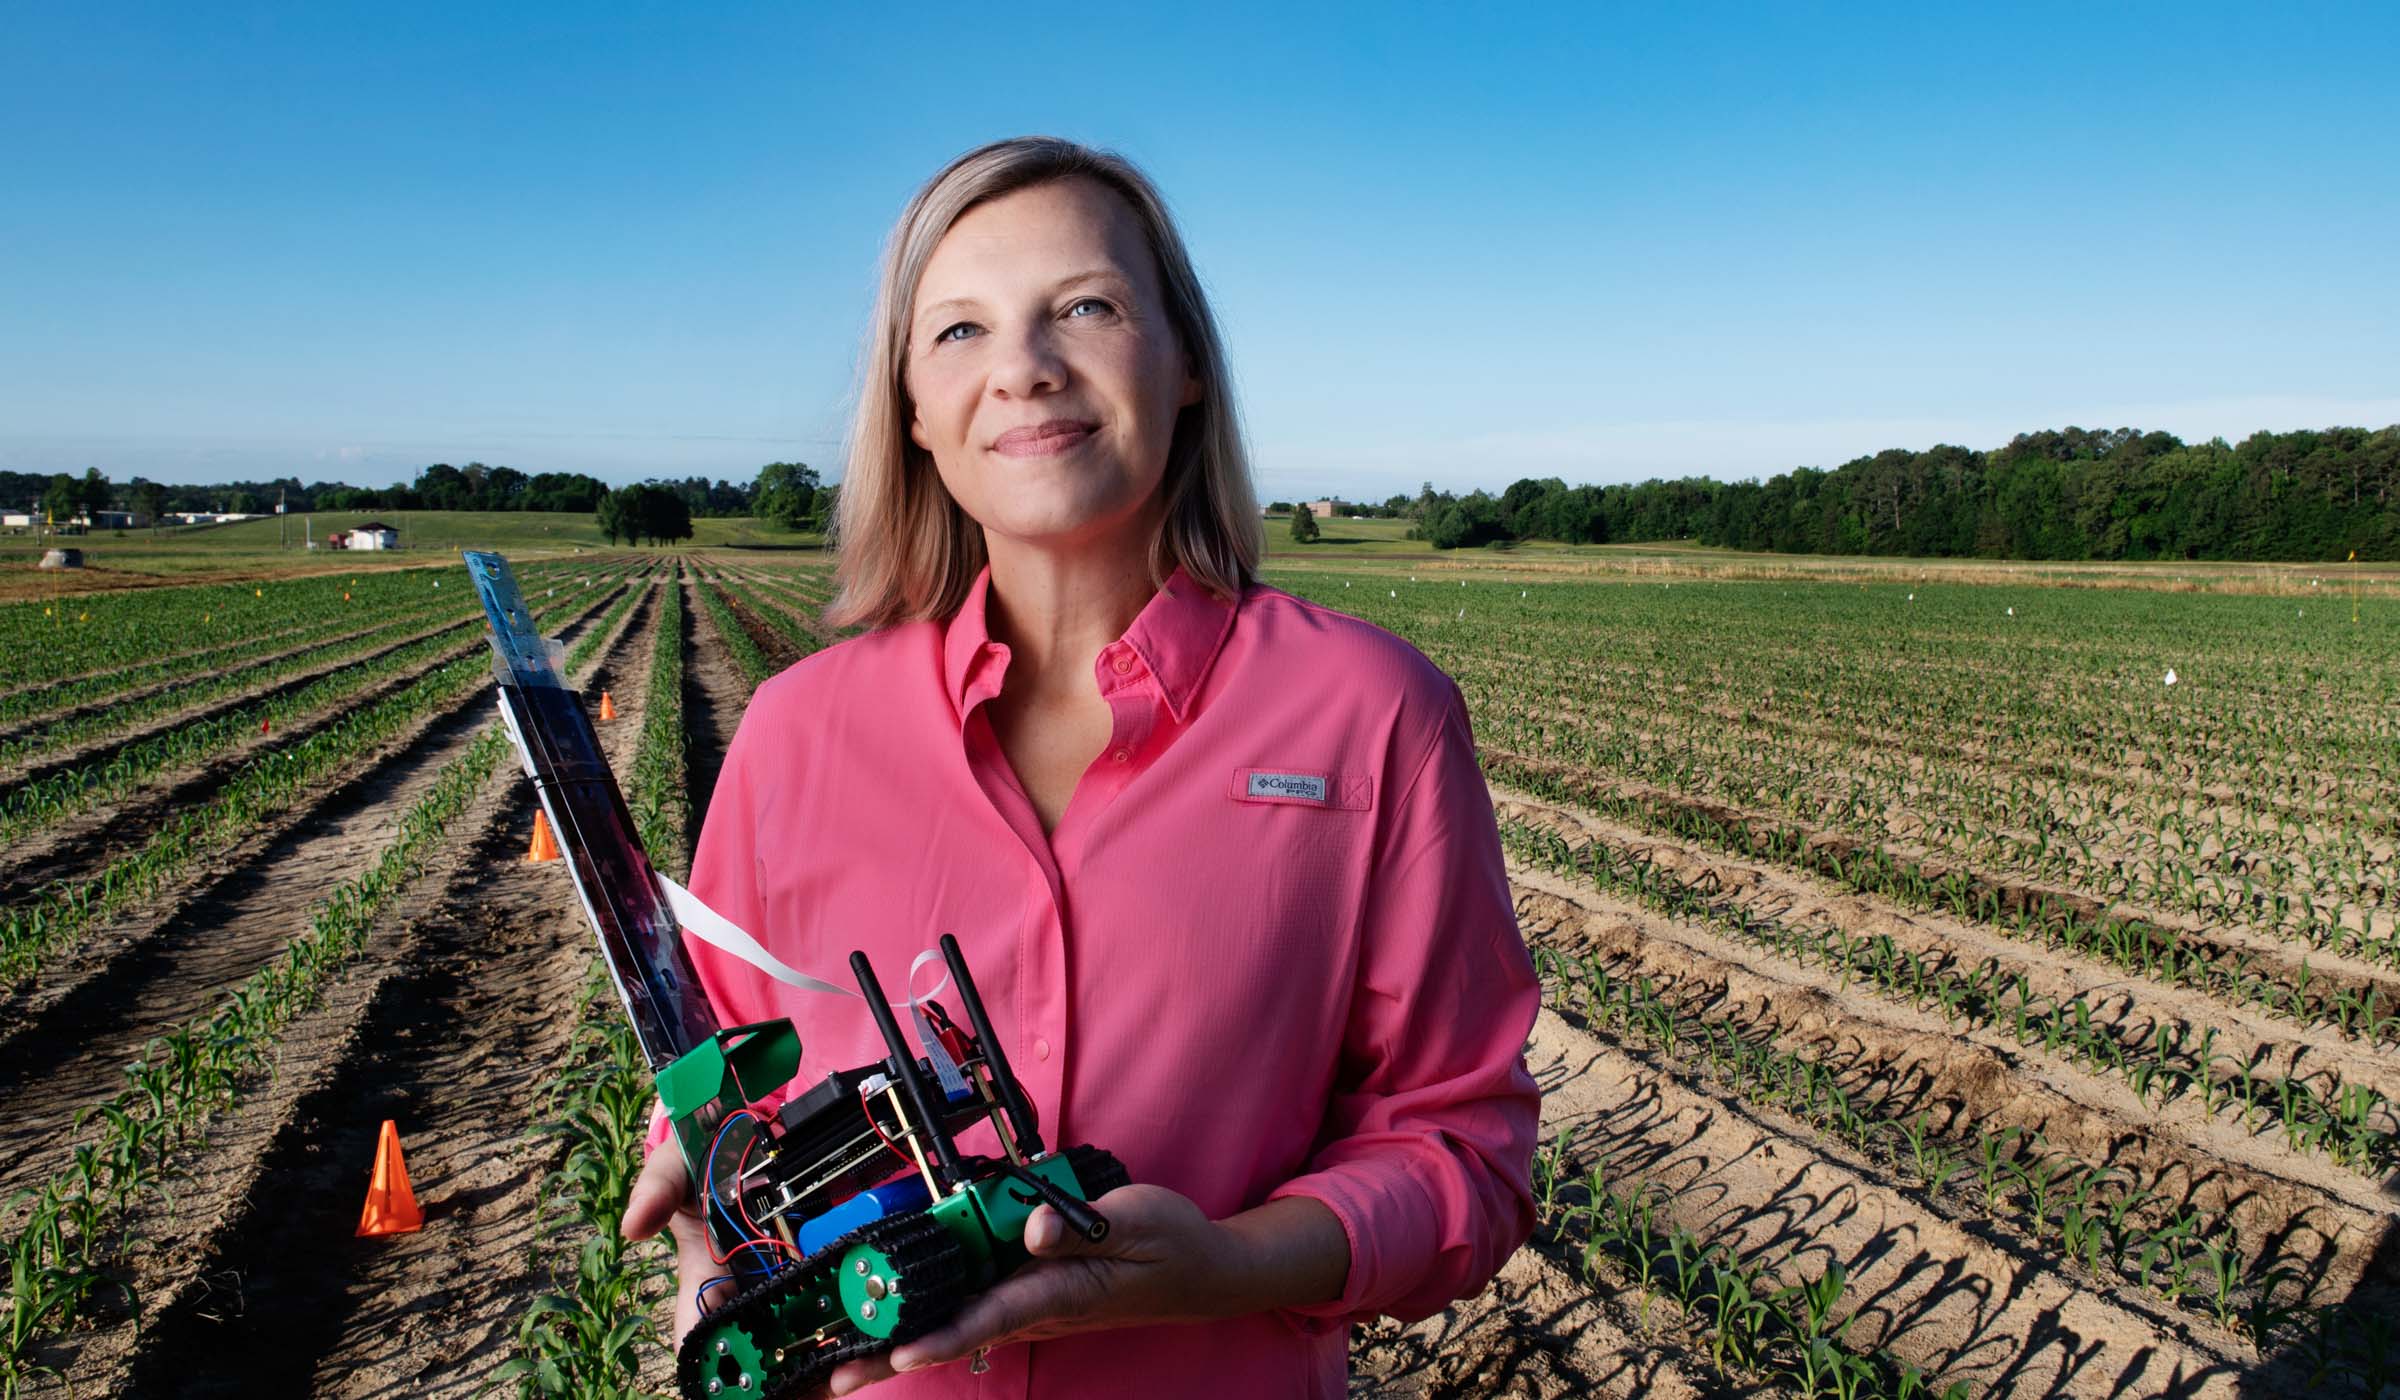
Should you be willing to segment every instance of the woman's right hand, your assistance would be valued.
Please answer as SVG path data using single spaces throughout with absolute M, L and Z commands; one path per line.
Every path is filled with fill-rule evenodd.
M 623 1237 L 637 1241 L 650 1238 L 663 1227 L 669 1230 L 676 1248 L 677 1272 L 674 1331 L 668 1345 L 675 1349 L 701 1316 L 696 1294 L 702 1284 L 727 1272 L 711 1258 L 705 1225 L 701 1219 L 681 1153 L 670 1139 L 652 1150 L 631 1191 L 620 1228 Z M 718 1289 L 718 1302 L 730 1295 L 724 1288 Z

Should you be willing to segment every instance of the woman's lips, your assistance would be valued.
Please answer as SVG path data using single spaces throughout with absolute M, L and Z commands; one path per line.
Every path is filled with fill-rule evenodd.
M 1053 455 L 1071 450 L 1093 435 L 1098 425 L 1086 422 L 1069 420 L 1054 420 L 1034 427 L 1011 429 L 994 441 L 993 450 L 1003 455 L 1025 457 Z

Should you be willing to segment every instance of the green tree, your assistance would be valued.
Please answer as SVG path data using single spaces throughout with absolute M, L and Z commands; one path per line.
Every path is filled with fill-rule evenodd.
M 1321 533 L 1313 510 L 1304 503 L 1294 508 L 1290 521 L 1290 537 L 1301 544 L 1318 541 Z
M 760 469 L 752 494 L 752 509 L 758 519 L 792 530 L 808 529 L 810 519 L 817 514 L 818 474 L 803 463 L 775 462 Z
M 88 467 L 79 486 L 80 504 L 87 515 L 95 519 L 98 512 L 109 509 L 113 499 L 113 489 L 107 478 L 95 467 Z
M 153 528 L 157 526 L 166 508 L 167 494 L 162 484 L 136 476 L 129 484 L 129 504 L 134 511 L 148 517 Z
M 622 540 L 639 543 L 629 532 L 629 523 L 625 514 L 626 499 L 623 493 L 612 491 L 602 496 L 596 504 L 596 521 L 599 528 L 612 546 Z
M 77 514 L 81 500 L 81 489 L 74 477 L 62 472 L 53 475 L 42 496 L 42 510 L 53 527 L 67 525 Z
M 633 544 L 664 543 L 691 538 L 693 533 L 689 504 L 672 488 L 651 481 L 618 489 L 602 499 L 596 513 L 598 525 L 612 544 L 621 538 Z

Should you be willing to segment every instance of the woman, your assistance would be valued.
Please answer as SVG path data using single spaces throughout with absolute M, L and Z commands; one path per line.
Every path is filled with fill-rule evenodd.
M 1148 179 L 1120 158 L 1055 140 L 1021 138 L 965 154 L 917 193 L 887 249 L 839 509 L 836 623 L 875 629 L 814 654 L 759 687 L 730 748 L 694 860 L 693 892 L 801 970 L 841 969 L 854 946 L 888 970 L 955 932 L 1051 1143 L 1091 1142 L 1121 1157 L 1134 1181 L 1098 1202 L 1114 1228 L 1101 1245 L 1070 1238 L 1047 1206 L 1027 1224 L 1033 1261 L 930 1336 L 834 1373 L 834 1395 L 890 1377 L 898 1395 L 1342 1396 L 1350 1322 L 1383 1313 L 1414 1320 L 1479 1290 L 1528 1234 L 1538 1094 L 1521 1057 L 1538 998 L 1457 686 L 1397 636 L 1256 582 L 1262 536 L 1218 334 L 1180 239 Z M 801 1083 L 885 1054 L 864 1008 L 801 996 L 694 941 L 698 971 L 726 1025 L 789 1016 L 807 1044 Z M 678 1337 L 712 1266 L 677 1153 L 651 1155 L 623 1224 L 638 1239 L 672 1221 L 679 1256 Z M 998 1151 L 980 1126 L 964 1150 Z

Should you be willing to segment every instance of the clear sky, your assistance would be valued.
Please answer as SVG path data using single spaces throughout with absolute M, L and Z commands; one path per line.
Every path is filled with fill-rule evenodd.
M 598 474 L 747 477 L 779 457 L 834 469 L 879 244 L 910 192 L 954 153 L 1003 135 L 1048 132 L 1119 149 L 1149 169 L 1174 205 L 1227 332 L 1264 497 L 1503 485 L 1528 473 L 1602 482 L 1699 471 L 1730 478 L 2067 423 L 2210 435 L 2400 419 L 2400 5 L 1626 7 L 1103 5 L 336 4 L 0 5 L 0 466 L 188 481 L 285 475 L 383 485 L 438 459 Z

